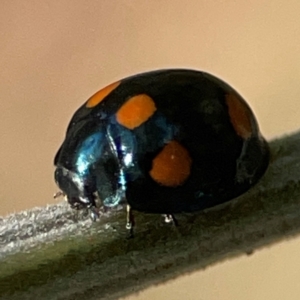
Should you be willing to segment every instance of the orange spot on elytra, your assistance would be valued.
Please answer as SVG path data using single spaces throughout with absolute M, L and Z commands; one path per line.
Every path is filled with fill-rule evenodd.
M 97 105 L 106 97 L 115 89 L 119 86 L 120 82 L 121 81 L 119 81 L 109 85 L 97 92 L 87 100 L 86 106 L 87 108 L 91 108 Z
M 145 94 L 140 94 L 131 98 L 125 102 L 121 108 L 117 111 L 116 116 L 118 123 L 129 129 L 133 129 L 139 126 L 143 123 L 147 121 L 154 113 L 156 111 L 156 107 L 154 102 L 151 97 Z
M 229 112 L 230 120 L 235 130 L 238 135 L 245 139 L 249 138 L 253 133 L 253 118 L 252 114 L 250 110 L 244 102 L 236 95 L 232 93 L 231 94 L 227 94 L 225 97 Z
M 189 176 L 192 162 L 191 158 L 187 150 L 180 144 L 176 141 L 170 141 L 154 159 L 152 163 L 152 168 L 149 173 L 152 178 L 159 183 L 165 186 L 171 187 L 175 187 L 183 184 Z

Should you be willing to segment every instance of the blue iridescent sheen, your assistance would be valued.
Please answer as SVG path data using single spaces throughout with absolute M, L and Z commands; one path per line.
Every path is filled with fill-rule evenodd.
M 91 166 L 96 163 L 99 158 L 103 153 L 102 151 L 104 142 L 105 142 L 104 138 L 104 134 L 101 132 L 96 132 L 92 134 L 86 137 L 86 138 L 79 147 L 77 154 L 77 159 L 75 164 L 77 173 L 81 176 L 85 176 L 89 174 Z

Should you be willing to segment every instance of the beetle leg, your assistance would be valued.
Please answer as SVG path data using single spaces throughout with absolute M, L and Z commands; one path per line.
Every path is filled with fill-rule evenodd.
M 135 224 L 134 219 L 133 213 L 130 205 L 128 203 L 127 206 L 127 217 L 126 228 L 128 231 L 128 238 L 132 238 L 133 236 L 133 229 Z
M 96 222 L 100 215 L 98 210 L 95 206 L 91 206 L 90 209 L 90 217 L 93 222 Z
M 178 222 L 174 215 L 172 214 L 164 214 L 163 216 L 166 224 L 167 223 L 173 223 L 173 225 L 177 227 L 178 226 Z

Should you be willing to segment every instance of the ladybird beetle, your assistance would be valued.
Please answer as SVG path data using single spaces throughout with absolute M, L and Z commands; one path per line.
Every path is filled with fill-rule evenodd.
M 194 70 L 175 69 L 153 71 L 132 76 L 111 84 L 99 91 L 90 98 L 75 112 L 68 126 L 65 139 L 55 157 L 55 181 L 71 206 L 76 209 L 89 208 L 93 218 L 97 218 L 96 197 L 100 199 L 104 207 L 114 207 L 121 203 L 127 203 L 127 228 L 132 232 L 134 222 L 132 210 L 148 213 L 164 214 L 167 221 L 175 221 L 173 214 L 177 213 L 197 211 L 223 203 L 245 192 L 259 180 L 267 169 L 269 158 L 269 149 L 267 143 L 260 133 L 256 119 L 250 108 L 240 95 L 226 83 L 207 73 Z

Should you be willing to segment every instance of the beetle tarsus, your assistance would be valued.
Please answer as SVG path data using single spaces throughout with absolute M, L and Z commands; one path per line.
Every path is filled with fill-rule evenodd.
M 94 222 L 97 221 L 98 218 L 100 217 L 99 212 L 95 206 L 92 206 L 90 209 L 90 217 Z
M 135 225 L 133 213 L 130 205 L 127 205 L 127 217 L 126 228 L 128 231 L 128 238 L 133 238 L 134 236 L 134 225 Z
M 172 214 L 165 214 L 163 215 L 165 223 L 169 223 L 167 224 L 171 223 L 176 227 L 178 226 L 178 222 L 174 215 Z

